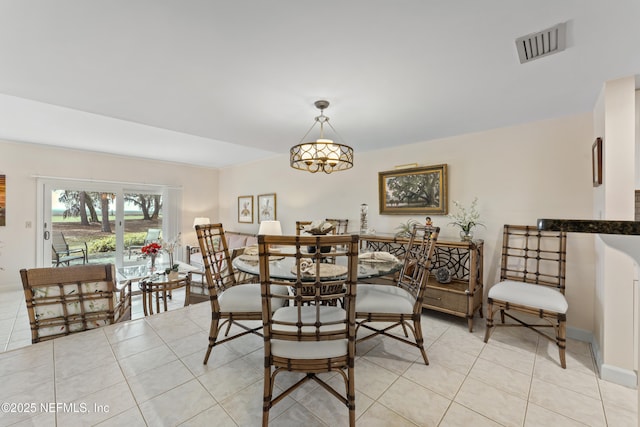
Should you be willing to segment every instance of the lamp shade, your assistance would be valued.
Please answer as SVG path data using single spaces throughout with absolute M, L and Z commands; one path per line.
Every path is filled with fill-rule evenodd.
M 210 224 L 210 219 L 207 217 L 197 217 L 194 219 L 193 226 L 194 227 L 197 225 L 206 224 Z
M 274 220 L 265 220 L 260 223 L 258 234 L 261 235 L 282 235 L 282 231 L 280 221 Z

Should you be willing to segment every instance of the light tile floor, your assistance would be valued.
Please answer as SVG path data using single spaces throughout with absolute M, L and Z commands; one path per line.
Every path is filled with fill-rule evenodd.
M 250 335 L 215 348 L 208 365 L 202 364 L 207 342 L 210 311 L 207 303 L 181 308 L 184 294 L 174 293 L 169 312 L 144 318 L 139 296 L 134 298 L 133 321 L 78 334 L 31 346 L 23 292 L 7 292 L 0 295 L 0 355 L 0 401 L 17 403 L 58 402 L 57 411 L 44 412 L 39 406 L 33 413 L 0 413 L 0 425 L 70 426 L 81 425 L 120 426 L 170 426 L 177 425 L 260 426 L 262 390 L 262 343 L 260 338 Z M 375 338 L 359 344 L 356 365 L 356 388 L 357 424 L 363 426 L 613 426 L 637 426 L 636 391 L 597 378 L 589 344 L 569 339 L 566 371 L 559 367 L 556 347 L 524 328 L 498 328 L 487 345 L 483 341 L 484 319 L 476 319 L 473 333 L 468 333 L 466 320 L 425 311 L 422 316 L 430 365 L 424 366 L 418 351 L 389 339 Z M 315 383 L 309 383 L 276 405 L 271 412 L 271 426 L 328 426 L 347 425 L 347 409 Z M 279 376 L 281 389 L 296 380 L 295 375 Z M 328 376 L 330 382 L 342 381 L 336 376 Z

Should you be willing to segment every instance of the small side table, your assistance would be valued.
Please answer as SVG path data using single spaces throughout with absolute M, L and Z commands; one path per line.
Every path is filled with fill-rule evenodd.
M 181 275 L 176 279 L 170 279 L 165 275 L 160 275 L 152 279 L 147 279 L 139 281 L 139 287 L 142 293 L 144 316 L 154 315 L 153 304 L 153 300 L 154 294 L 156 301 L 156 312 L 160 313 L 160 297 L 163 301 L 164 311 L 168 311 L 167 302 L 167 298 L 171 291 L 185 287 L 185 301 L 184 306 L 190 305 L 190 293 L 191 273 L 185 275 Z

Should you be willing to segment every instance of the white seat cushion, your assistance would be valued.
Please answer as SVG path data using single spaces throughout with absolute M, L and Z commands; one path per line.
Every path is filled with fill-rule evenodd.
M 566 313 L 568 306 L 567 300 L 563 294 L 556 289 L 546 286 L 515 281 L 507 280 L 496 284 L 488 291 L 488 298 L 512 303 L 549 311 L 559 313 Z
M 317 341 L 307 341 L 303 342 L 271 339 L 271 351 L 274 356 L 296 359 L 314 359 L 345 356 L 347 353 L 347 346 L 348 342 L 346 339 Z M 346 311 L 340 307 L 324 306 L 319 307 L 322 322 L 341 321 L 345 319 L 346 315 Z M 280 321 L 297 322 L 297 307 L 284 307 L 277 310 L 273 316 L 273 321 Z M 317 306 L 301 306 L 302 313 L 301 317 L 303 322 L 314 323 Z M 321 326 L 320 331 L 341 330 L 345 328 L 344 324 L 331 325 Z M 288 327 L 288 326 L 276 324 L 272 326 L 274 330 L 295 331 L 298 329 L 294 326 Z M 303 332 L 313 333 L 316 327 L 310 326 L 302 328 Z
M 396 286 L 368 284 L 357 284 L 356 313 L 378 313 L 411 314 L 415 303 L 415 299 L 410 293 L 403 289 Z
M 256 283 L 245 284 L 236 285 L 226 290 L 219 295 L 219 305 L 222 312 L 262 312 L 262 304 L 260 284 Z M 282 306 L 285 300 L 281 299 L 272 299 L 272 309 L 276 309 Z M 288 291 L 285 286 L 278 286 L 271 290 L 286 296 Z

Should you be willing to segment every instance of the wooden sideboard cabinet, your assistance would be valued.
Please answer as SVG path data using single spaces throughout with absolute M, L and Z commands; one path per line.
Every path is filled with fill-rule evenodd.
M 476 311 L 482 318 L 483 284 L 483 241 L 479 240 L 471 242 L 437 240 L 436 246 L 431 265 L 431 271 L 423 304 L 425 308 L 467 318 L 469 330 L 472 333 L 473 325 L 473 318 Z M 369 250 L 390 252 L 400 258 L 404 256 L 409 239 L 380 235 L 361 235 L 361 245 Z M 442 268 L 447 268 L 451 274 L 451 281 L 447 283 L 438 283 L 435 273 Z

